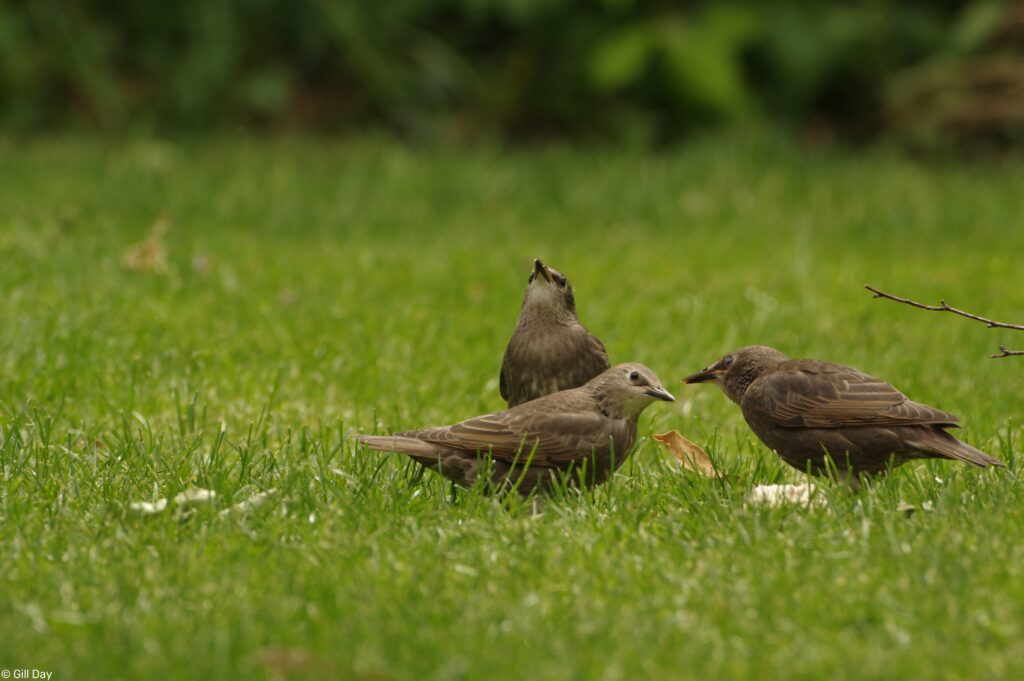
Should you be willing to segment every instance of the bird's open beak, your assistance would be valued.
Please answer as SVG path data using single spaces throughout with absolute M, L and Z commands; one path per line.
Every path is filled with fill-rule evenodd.
M 674 396 L 663 388 L 659 386 L 657 387 L 649 387 L 646 394 L 656 399 L 667 401 L 675 401 Z
M 691 384 L 715 381 L 723 371 L 713 367 L 709 367 L 701 371 L 693 374 L 683 379 L 683 384 Z
M 538 276 L 543 278 L 545 282 L 550 282 L 550 276 L 546 267 L 539 258 L 534 260 L 534 273 Z

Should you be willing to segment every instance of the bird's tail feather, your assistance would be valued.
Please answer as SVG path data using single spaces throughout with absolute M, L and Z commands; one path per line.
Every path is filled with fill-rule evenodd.
M 378 451 L 403 453 L 422 463 L 429 464 L 436 463 L 439 455 L 439 449 L 436 445 L 413 438 L 397 435 L 388 435 L 384 436 L 356 434 L 352 438 L 372 449 Z
M 1005 467 L 1004 463 L 943 431 L 939 431 L 924 440 L 911 443 L 921 452 L 956 460 L 980 467 L 987 467 L 992 466 Z
M 396 435 L 371 435 L 355 434 L 353 438 L 372 449 L 385 452 L 418 453 L 425 453 L 436 448 L 420 440 Z

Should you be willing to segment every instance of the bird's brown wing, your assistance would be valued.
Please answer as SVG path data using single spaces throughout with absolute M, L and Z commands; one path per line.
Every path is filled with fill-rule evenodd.
M 556 466 L 578 457 L 596 447 L 607 446 L 611 433 L 605 418 L 596 413 L 524 413 L 514 410 L 472 418 L 449 427 L 410 431 L 401 435 L 469 452 L 490 453 L 496 460 L 525 462 L 529 458 L 533 465 Z
M 793 360 L 754 381 L 743 398 L 744 409 L 752 407 L 769 416 L 778 426 L 790 428 L 824 428 L 926 424 L 955 427 L 959 420 L 956 416 L 909 399 L 888 383 L 847 366 L 808 360 Z

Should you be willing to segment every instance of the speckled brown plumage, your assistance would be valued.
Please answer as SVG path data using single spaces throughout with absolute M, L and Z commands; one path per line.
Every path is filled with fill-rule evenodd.
M 500 491 L 514 486 L 523 495 L 547 487 L 562 474 L 567 474 L 567 484 L 600 484 L 629 456 L 636 442 L 638 416 L 653 400 L 674 400 L 651 370 L 639 364 L 623 364 L 609 369 L 579 388 L 557 392 L 506 410 L 469 419 L 450 426 L 412 430 L 389 436 L 356 435 L 355 439 L 375 450 L 400 452 L 461 485 L 470 487 L 486 474 L 488 491 Z
M 606 350 L 600 340 L 581 325 L 577 316 L 572 286 L 559 271 L 545 266 L 538 258 L 534 265 L 517 323 L 503 357 L 499 384 L 501 396 L 512 407 L 551 393 L 581 386 L 610 367 Z
M 890 466 L 921 458 L 948 458 L 981 467 L 1005 465 L 998 460 L 953 437 L 945 429 L 959 426 L 957 416 L 909 399 L 891 385 L 851 367 L 817 360 L 790 359 L 780 352 L 765 346 L 749 346 L 729 353 L 704 370 L 685 379 L 686 383 L 714 382 L 738 405 L 753 432 L 791 466 L 817 474 L 828 473 L 830 456 L 838 473 L 870 474 L 883 472 Z

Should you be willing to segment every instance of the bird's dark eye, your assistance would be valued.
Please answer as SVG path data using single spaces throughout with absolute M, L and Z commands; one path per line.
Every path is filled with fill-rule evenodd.
M 730 355 L 725 357 L 721 360 L 720 364 L 722 369 L 728 368 L 732 364 L 734 360 L 733 356 Z
M 632 382 L 636 382 L 640 380 L 640 375 L 638 371 L 636 370 L 632 370 L 629 374 L 629 378 Z
M 563 289 L 566 285 L 566 280 L 564 276 L 554 275 L 553 277 L 557 285 Z

